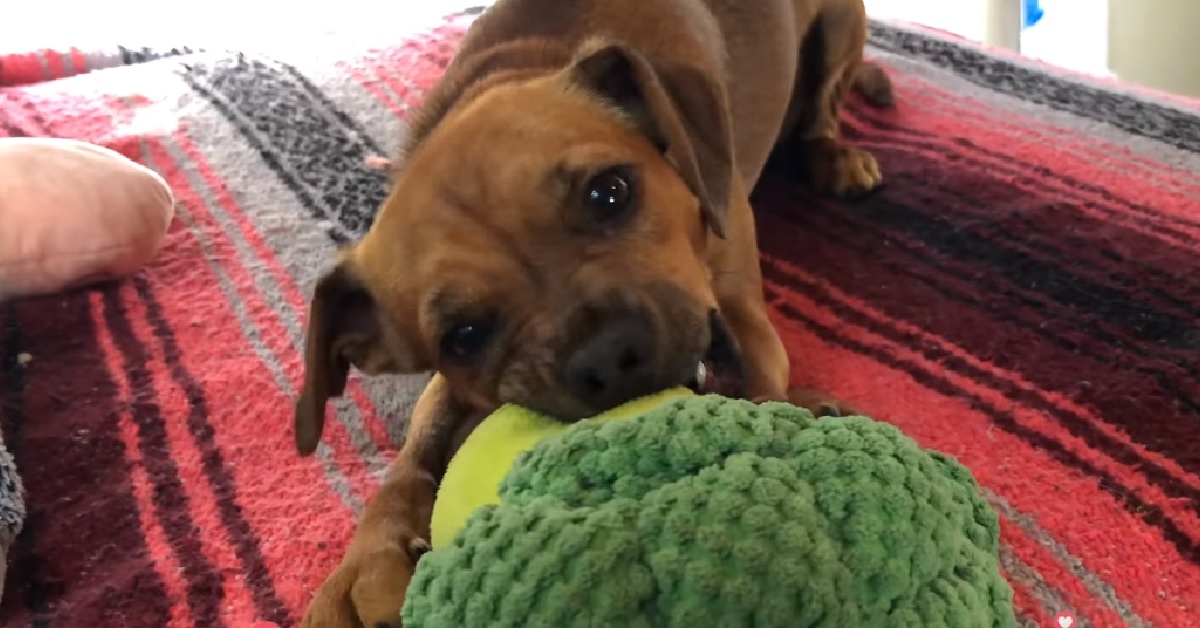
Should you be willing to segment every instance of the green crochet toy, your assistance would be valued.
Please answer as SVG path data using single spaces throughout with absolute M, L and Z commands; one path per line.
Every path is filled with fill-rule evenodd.
M 697 628 L 907 627 L 986 628 L 1016 626 L 1011 589 L 1000 573 L 997 558 L 999 523 L 968 470 L 951 457 L 924 450 L 893 426 L 861 417 L 815 419 L 809 412 L 781 402 L 758 405 L 716 396 L 695 396 L 680 390 L 640 400 L 594 419 L 567 426 L 513 406 L 503 408 L 478 427 L 453 459 L 438 494 L 433 523 L 433 550 L 420 560 L 401 616 L 406 628 Z

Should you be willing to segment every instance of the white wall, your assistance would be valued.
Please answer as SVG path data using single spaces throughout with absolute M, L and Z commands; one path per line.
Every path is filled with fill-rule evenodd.
M 1122 80 L 1200 99 L 1200 33 L 1196 32 L 1200 24 L 1200 0 L 1109 0 L 1113 18 L 1108 31 L 1110 52 L 1108 60 L 1113 72 Z
M 1107 74 L 1107 4 L 1105 0 L 1042 0 L 1041 4 L 1045 14 L 1039 24 L 1021 34 L 1021 53 L 1058 65 L 1091 74 Z M 990 9 L 1003 8 L 1015 0 L 865 0 L 868 11 L 873 16 L 916 22 L 978 41 L 984 41 L 988 33 Z M 1178 0 L 1199 4 L 1200 0 Z
M 948 31 L 975 40 L 982 40 L 985 32 L 987 0 L 865 0 L 868 13 L 872 16 L 909 21 Z

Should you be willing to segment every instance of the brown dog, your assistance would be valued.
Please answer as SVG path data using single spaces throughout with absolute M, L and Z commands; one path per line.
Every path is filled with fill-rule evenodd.
M 766 315 L 749 193 L 777 142 L 795 141 L 808 179 L 820 190 L 842 197 L 872 192 L 883 180 L 873 156 L 839 142 L 838 107 L 853 84 L 879 105 L 890 101 L 890 86 L 880 70 L 861 64 L 867 24 L 862 0 L 500 0 L 475 22 L 455 59 L 416 117 L 396 171 L 394 187 L 369 233 L 320 282 L 311 308 L 304 389 L 295 414 L 298 450 L 311 454 L 320 438 L 327 399 L 342 393 L 351 364 L 367 374 L 437 371 L 410 419 L 406 441 L 378 494 L 371 500 L 342 563 L 315 595 L 303 624 L 312 628 L 395 626 L 416 559 L 426 550 L 431 506 L 446 462 L 477 422 L 504 402 L 517 402 L 569 421 L 659 389 L 693 382 L 702 361 L 713 375 L 705 388 L 752 399 L 788 399 L 789 361 L 783 345 Z M 796 394 L 791 398 L 820 412 L 838 411 L 821 396 Z

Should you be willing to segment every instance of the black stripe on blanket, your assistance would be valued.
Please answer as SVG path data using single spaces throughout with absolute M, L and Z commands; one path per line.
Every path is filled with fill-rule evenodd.
M 883 50 L 926 61 L 950 70 L 973 83 L 1003 94 L 1107 124 L 1132 134 L 1155 140 L 1192 152 L 1200 152 L 1200 125 L 1196 125 L 1194 115 L 1162 105 L 1060 78 L 966 47 L 961 44 L 878 22 L 871 22 L 869 45 Z
M 183 71 L 183 78 L 193 90 L 222 114 L 259 153 L 270 170 L 292 191 L 311 218 L 322 223 L 332 239 L 340 243 L 352 241 L 365 233 L 386 196 L 387 174 L 365 168 L 365 158 L 383 153 L 366 132 L 307 81 L 300 80 L 295 72 L 281 63 L 245 56 L 208 63 L 188 65 Z

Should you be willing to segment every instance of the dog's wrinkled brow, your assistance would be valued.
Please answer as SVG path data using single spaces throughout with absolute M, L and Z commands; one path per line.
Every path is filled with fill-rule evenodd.
M 590 171 L 575 165 L 570 164 L 564 161 L 557 161 L 547 172 L 544 183 L 545 187 L 558 197 L 563 198 L 571 191 L 579 187 L 586 178 Z
M 464 302 L 460 296 L 454 293 L 447 286 L 441 286 L 432 291 L 425 302 L 425 312 L 431 319 L 442 323 L 459 319 L 471 313 L 472 304 Z

